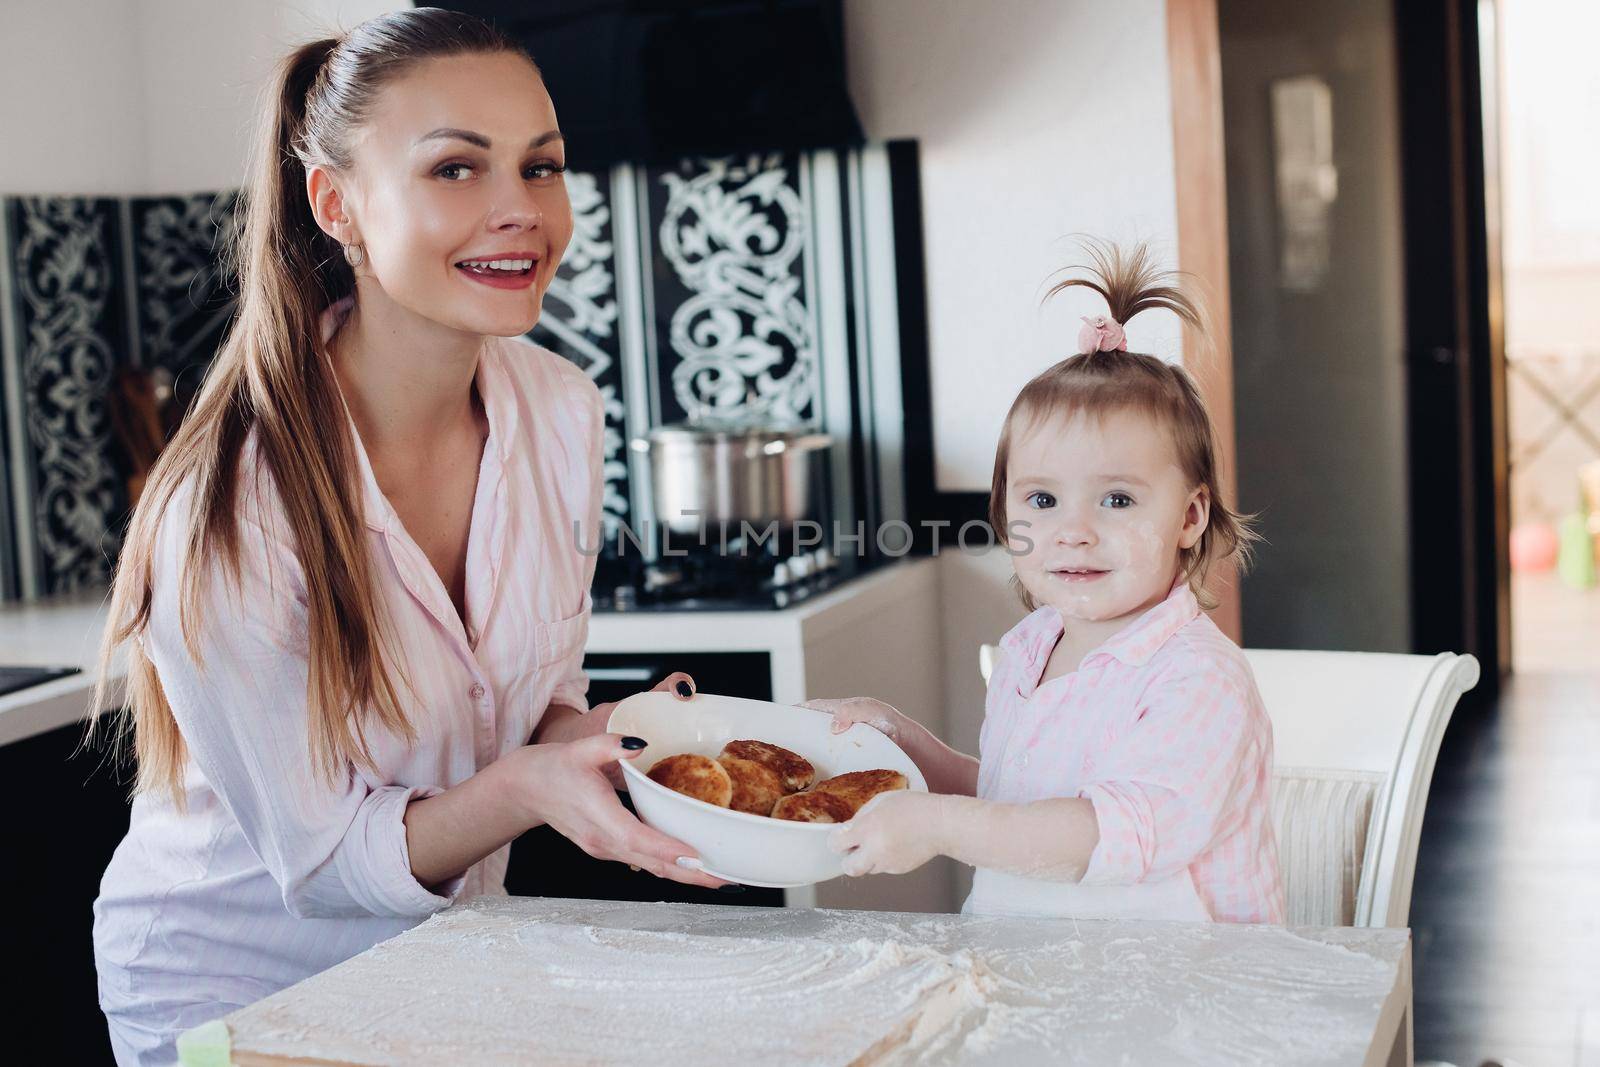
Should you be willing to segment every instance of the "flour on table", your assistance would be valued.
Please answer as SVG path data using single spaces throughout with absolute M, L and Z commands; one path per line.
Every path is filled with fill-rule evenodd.
M 326 1064 L 503 1063 L 696 1065 L 709 1062 L 1009 1067 L 1019 1063 L 1155 1063 L 1176 1065 L 1337 1067 L 1367 1061 L 1373 1033 L 1409 950 L 1405 931 L 1345 929 L 1310 930 L 1114 920 L 1097 921 L 489 897 L 469 901 L 335 969 L 227 1017 L 237 1063 L 321 1062 Z
M 983 1000 L 984 969 L 973 958 L 884 939 L 775 941 L 508 920 L 469 909 L 439 914 L 411 933 L 229 1017 L 235 1050 L 357 1064 L 459 1063 L 465 1054 L 476 1064 L 702 1064 L 725 1059 L 724 1049 L 746 1062 L 796 1064 L 887 1064 L 909 1062 L 934 1045 L 949 1044 L 949 1032 Z

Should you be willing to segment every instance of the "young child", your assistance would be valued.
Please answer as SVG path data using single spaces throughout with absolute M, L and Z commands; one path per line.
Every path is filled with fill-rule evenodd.
M 832 835 L 848 874 L 904 873 L 943 853 L 977 868 L 967 912 L 1281 923 L 1285 906 L 1268 804 L 1273 738 L 1247 659 L 1201 610 L 1205 576 L 1217 562 L 1245 554 L 1254 535 L 1219 499 L 1213 428 L 1194 383 L 1182 368 L 1126 349 L 1123 327 L 1139 311 L 1162 306 L 1199 328 L 1197 308 L 1153 263 L 1148 250 L 1091 244 L 1091 278 L 1065 280 L 1050 292 L 1083 285 L 1105 296 L 1111 314 L 1084 320 L 1077 353 L 1027 383 L 1007 415 L 997 452 L 990 501 L 990 523 L 1012 555 L 1019 594 L 1031 613 L 1005 635 L 989 685 L 979 760 L 950 748 L 920 725 L 883 703 L 865 698 L 808 702 L 835 715 L 835 732 L 864 721 L 897 740 L 923 771 L 931 792 L 882 794 Z

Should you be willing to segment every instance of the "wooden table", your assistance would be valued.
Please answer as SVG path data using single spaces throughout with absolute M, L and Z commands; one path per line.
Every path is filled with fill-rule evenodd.
M 225 1063 L 218 1046 L 229 1041 L 234 1065 L 453 1063 L 973 1063 L 1378 1065 L 1411 1063 L 1409 931 L 1382 929 L 1296 929 L 1179 923 L 1062 920 L 485 897 L 462 905 L 333 969 L 186 1036 L 184 1064 Z

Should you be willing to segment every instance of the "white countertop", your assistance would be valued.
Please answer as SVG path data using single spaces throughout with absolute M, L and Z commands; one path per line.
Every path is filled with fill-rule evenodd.
M 106 619 L 106 589 L 98 589 L 38 602 L 0 604 L 0 665 L 77 666 L 82 672 L 11 693 L 0 696 L 0 746 L 84 719 L 96 675 L 100 640 Z M 114 688 L 112 702 L 120 700 L 124 664 L 120 655 L 113 667 Z
M 599 612 L 592 615 L 587 652 L 785 651 L 860 619 L 863 614 L 884 610 L 908 575 L 932 582 L 932 559 L 908 558 L 881 567 L 833 589 L 780 610 L 725 612 Z M 79 666 L 82 673 L 0 696 L 0 746 L 84 719 L 94 681 L 99 642 L 106 620 L 106 590 L 97 590 L 31 603 L 0 604 L 0 665 Z M 112 704 L 120 699 L 124 667 L 120 659 L 113 666 Z M 779 663 L 774 674 L 793 675 L 794 671 Z
M 1409 931 L 1398 929 L 1295 929 L 1225 924 L 1008 918 L 522 898 L 481 898 L 448 910 L 398 937 L 196 1032 L 199 1045 L 230 1048 L 236 1065 L 471 1062 L 484 1064 L 544 1062 L 580 1047 L 594 1064 L 740 1062 L 801 1062 L 843 1062 L 824 1053 L 868 1048 L 857 1061 L 981 1064 L 1054 1063 L 1375 1065 L 1411 1062 Z M 873 970 L 866 988 L 835 972 L 853 965 Z M 888 1009 L 864 1015 L 852 998 L 888 999 Z

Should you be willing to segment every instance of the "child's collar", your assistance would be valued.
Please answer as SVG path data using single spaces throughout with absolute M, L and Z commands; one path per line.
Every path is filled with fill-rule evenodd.
M 1114 658 L 1129 666 L 1143 666 L 1179 630 L 1200 614 L 1198 602 L 1187 581 L 1180 575 L 1165 598 L 1084 656 L 1082 664 L 1086 665 L 1093 659 L 1103 656 Z M 1066 626 L 1058 609 L 1046 604 L 1032 613 L 1002 639 L 1001 646 L 1035 662 L 1048 655 Z

